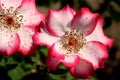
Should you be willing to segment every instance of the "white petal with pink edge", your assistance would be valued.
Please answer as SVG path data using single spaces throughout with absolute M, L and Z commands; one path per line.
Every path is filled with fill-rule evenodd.
M 2 8 L 2 9 L 6 9 L 4 8 L 8 9 L 12 7 L 13 9 L 14 10 L 18 8 L 21 4 L 22 0 L 0 0 L 0 4 Z
M 63 60 L 65 58 L 64 53 L 64 51 L 60 48 L 61 46 L 59 42 L 57 42 L 53 44 L 49 49 L 48 55 L 50 55 L 52 57 L 56 58 L 60 60 Z
M 90 78 L 92 74 L 94 71 L 92 64 L 87 62 L 83 60 L 80 60 L 79 64 L 74 67 L 70 68 L 69 67 L 69 71 L 74 77 L 79 78 Z
M 20 51 L 23 55 L 27 55 L 31 49 L 32 45 L 33 45 L 33 41 L 32 37 L 34 33 L 34 32 L 31 28 L 25 27 L 21 27 L 17 32 L 20 38 L 20 42 L 19 53 Z
M 66 55 L 63 61 L 62 59 L 61 61 L 66 67 L 73 67 L 77 65 L 79 63 L 80 59 L 78 55 Z
M 54 44 L 53 43 L 52 47 L 50 47 L 49 51 L 49 55 L 53 57 L 54 58 L 56 58 L 67 67 L 71 67 L 76 66 L 79 62 L 80 59 L 78 55 L 76 54 L 74 54 L 70 53 L 72 54 L 67 54 L 66 51 L 65 52 L 63 48 L 62 50 L 62 46 L 59 42 Z
M 38 32 L 34 35 L 33 40 L 34 38 L 34 43 L 41 46 L 46 46 L 48 47 L 53 46 L 51 45 L 56 42 L 61 38 L 57 37 L 56 37 L 51 34 L 47 31 L 45 25 L 44 27 L 40 27 L 40 33 Z
M 84 33 L 85 36 L 90 34 L 95 28 L 97 21 L 99 17 L 99 14 L 95 14 L 91 13 L 89 9 L 87 8 L 81 8 L 76 14 L 73 19 L 72 22 L 72 24 L 71 24 L 73 28 L 74 28 L 79 31 L 79 32 Z
M 91 62 L 94 68 L 94 69 L 101 68 L 104 66 L 104 61 L 108 58 L 107 47 L 102 44 L 103 43 L 92 41 L 94 42 L 90 42 L 86 43 L 86 45 L 81 49 L 79 53 L 80 59 L 83 59 L 89 62 Z
M 99 19 L 96 26 L 95 30 L 89 35 L 85 37 L 85 38 L 87 42 L 92 41 L 98 41 L 106 45 L 107 46 L 111 47 L 113 43 L 113 39 L 111 39 L 104 35 L 103 28 L 102 30 L 103 23 L 103 19 Z
M 5 30 L 1 29 L 0 30 L 0 53 L 2 53 L 2 55 L 11 55 L 17 51 L 18 49 L 20 44 L 20 40 L 17 34 L 11 31 L 4 29 Z
M 48 15 L 48 19 L 47 28 L 49 32 L 56 36 L 61 36 L 68 30 L 69 30 L 70 25 L 71 23 L 71 19 L 72 21 L 74 14 L 75 16 L 75 11 L 67 5 L 67 6 L 62 9 L 63 10 L 58 11 L 50 10 Z
M 19 11 L 22 16 L 23 14 L 23 17 L 22 22 L 24 26 L 26 26 L 33 25 L 30 27 L 34 26 L 33 27 L 37 25 L 39 25 L 42 20 L 45 20 L 46 15 L 44 14 L 40 14 L 37 9 L 35 4 L 35 0 L 23 0 L 21 5 L 18 9 L 18 11 Z
M 46 65 L 52 70 L 55 71 L 59 64 L 60 64 L 60 60 L 63 60 L 64 58 L 64 54 L 63 56 L 61 52 L 59 52 L 59 46 L 58 48 L 59 44 L 58 43 L 54 43 L 49 49 L 48 54 L 46 61 Z M 57 47 L 57 45 L 58 45 L 58 46 Z

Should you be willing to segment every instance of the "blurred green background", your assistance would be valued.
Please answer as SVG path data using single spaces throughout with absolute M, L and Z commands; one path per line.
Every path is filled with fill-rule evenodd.
M 105 63 L 105 67 L 101 69 L 96 70 L 92 76 L 92 78 L 90 79 L 78 79 L 71 76 L 68 72 L 66 68 L 62 65 L 60 65 L 58 69 L 54 72 L 53 72 L 47 68 L 45 64 L 45 60 L 47 55 L 48 50 L 47 47 L 38 47 L 37 51 L 36 49 L 36 54 L 33 56 L 23 56 L 18 53 L 15 54 L 11 56 L 0 56 L 0 80 L 119 80 L 120 74 L 120 0 L 36 0 L 37 7 L 40 12 L 44 13 L 48 13 L 48 10 L 51 9 L 59 10 L 60 9 L 66 5 L 69 4 L 70 6 L 71 7 L 77 11 L 82 7 L 88 7 L 92 12 L 96 12 L 101 14 L 101 17 L 103 17 L 105 21 L 104 20 L 104 24 L 103 28 L 106 35 L 115 39 L 115 41 L 112 48 L 108 50 L 109 54 L 109 58 Z

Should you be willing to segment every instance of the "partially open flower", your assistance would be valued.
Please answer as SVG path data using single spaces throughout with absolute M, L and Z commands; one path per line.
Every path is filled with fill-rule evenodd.
M 89 77 L 92 75 L 93 71 L 97 69 L 97 68 L 101 68 L 104 66 L 104 62 L 108 57 L 107 48 L 108 46 L 111 47 L 113 42 L 113 39 L 111 39 L 105 36 L 102 29 L 103 19 L 100 18 L 99 14 L 93 13 L 92 14 L 88 8 L 84 8 L 80 9 L 77 13 L 71 8 L 68 5 L 59 11 L 50 10 L 48 14 L 48 23 L 47 21 L 46 25 L 42 25 L 40 29 L 40 32 L 36 32 L 38 33 L 34 35 L 34 40 L 36 44 L 40 45 L 44 45 L 48 46 L 49 50 L 49 51 L 46 62 L 47 66 L 52 70 L 56 70 L 57 66 L 61 63 L 65 65 L 68 69 L 71 74 L 76 77 L 80 78 L 84 78 Z
M 24 55 L 26 55 L 30 53 L 32 54 L 34 50 L 34 49 L 36 46 L 34 45 L 32 37 L 35 32 L 35 27 L 40 24 L 41 21 L 45 19 L 45 15 L 43 14 L 41 14 L 37 11 L 35 3 L 35 0 L 0 0 L 0 55 L 10 55 L 14 53 L 15 52 L 20 52 Z

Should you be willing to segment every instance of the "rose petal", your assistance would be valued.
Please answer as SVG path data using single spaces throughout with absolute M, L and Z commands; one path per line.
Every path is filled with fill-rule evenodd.
M 4 55 L 11 55 L 17 51 L 19 47 L 20 41 L 20 40 L 17 34 L 11 31 L 9 31 L 3 28 L 2 30 L 0 27 L 0 56 L 1 54 Z
M 72 27 L 79 31 L 79 32 L 84 33 L 85 36 L 90 34 L 95 28 L 97 21 L 99 17 L 99 14 L 95 14 L 91 13 L 89 9 L 87 8 L 81 8 L 76 14 L 73 19 L 72 22 Z
M 84 38 L 88 41 L 86 42 L 93 41 L 98 41 L 102 43 L 107 46 L 111 47 L 113 43 L 113 39 L 111 39 L 104 35 L 103 28 L 102 30 L 103 23 L 103 19 L 99 19 L 96 26 L 95 30 L 88 36 L 87 36 Z
M 23 17 L 22 22 L 24 26 L 29 26 L 30 25 L 31 26 L 32 24 L 33 27 L 39 24 L 41 24 L 39 23 L 43 20 L 45 20 L 46 15 L 44 14 L 40 14 L 37 10 L 35 2 L 35 0 L 22 0 L 22 4 L 21 5 L 18 9 L 18 11 L 21 13 L 19 14 L 24 16 Z
M 62 59 L 61 62 L 67 67 L 72 67 L 76 66 L 79 62 L 80 60 L 79 56 L 75 55 L 66 55 L 63 61 Z
M 51 57 L 56 58 L 60 60 L 63 60 L 64 58 L 64 54 L 63 56 L 64 52 L 63 54 L 64 51 L 61 49 L 59 48 L 61 47 L 60 43 L 55 43 L 49 48 L 49 52 L 48 53 Z
M 92 64 L 94 68 L 95 69 L 99 68 L 104 67 L 104 62 L 108 57 L 108 55 L 106 45 L 105 47 L 102 43 L 93 41 L 94 42 L 90 42 L 86 43 L 86 45 L 80 50 L 79 54 L 80 58 L 92 63 Z
M 20 38 L 20 43 L 19 52 L 20 52 L 24 55 L 28 55 L 28 54 L 32 47 L 34 43 L 33 44 L 33 40 L 32 37 L 34 33 L 34 31 L 27 27 L 25 28 L 26 27 L 22 27 L 17 31 L 19 32 L 17 32 Z
M 90 78 L 92 74 L 94 71 L 94 70 L 91 63 L 89 63 L 83 60 L 80 60 L 79 64 L 77 66 L 70 68 L 69 67 L 69 71 L 71 74 L 72 75 L 77 78 Z
M 46 26 L 44 25 L 40 27 L 40 34 L 38 31 L 33 37 L 35 45 L 36 44 L 42 46 L 47 46 L 48 47 L 53 46 L 51 45 L 59 40 L 57 39 L 61 39 L 58 37 L 56 37 L 51 34 L 46 30 Z
M 21 5 L 22 0 L 0 0 L 0 4 L 3 9 L 9 9 L 11 6 L 13 10 L 14 10 Z
M 60 64 L 60 60 L 64 59 L 64 57 L 60 51 L 59 53 L 59 46 L 58 48 L 59 44 L 58 43 L 54 43 L 49 49 L 48 54 L 46 61 L 46 65 L 52 70 L 55 71 L 59 64 Z
M 48 56 L 46 60 L 46 63 L 47 67 L 54 71 L 55 71 L 58 66 L 60 63 L 60 61 L 56 58 Z
M 50 10 L 48 15 L 48 19 L 47 28 L 50 33 L 56 36 L 60 36 L 64 34 L 64 32 L 65 32 L 70 29 L 67 27 L 71 27 L 69 26 L 72 19 L 75 13 L 75 11 L 67 5 L 67 6 L 62 9 L 63 10 L 58 11 Z
M 31 47 L 30 48 L 28 53 L 22 55 L 26 55 L 29 56 L 27 55 L 34 56 L 38 46 L 37 45 L 33 43 Z
M 61 62 L 67 67 L 72 67 L 78 64 L 79 62 L 79 56 L 75 55 L 70 55 L 72 54 L 68 55 L 67 54 L 62 48 L 61 44 L 60 43 L 56 43 L 51 46 L 53 47 L 50 47 L 49 51 L 49 55 L 54 58 L 56 58 Z

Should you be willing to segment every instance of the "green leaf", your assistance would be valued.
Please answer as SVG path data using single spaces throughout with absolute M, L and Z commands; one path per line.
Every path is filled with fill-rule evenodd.
M 46 57 L 48 53 L 48 48 L 44 46 L 45 47 L 40 47 L 39 50 L 42 54 L 43 53 Z
M 13 58 L 12 56 L 8 56 L 7 59 L 6 65 L 7 64 L 17 64 L 17 63 Z
M 13 79 L 11 80 L 21 80 L 24 75 L 25 77 L 25 73 L 20 67 L 19 65 L 18 67 L 12 70 L 8 71 L 8 75 Z
M 40 52 L 39 54 L 38 50 L 34 56 L 31 56 L 31 58 L 32 62 L 36 63 L 37 62 L 40 60 Z
M 0 63 L 0 66 L 4 66 L 4 68 L 6 64 L 5 64 L 7 60 L 6 61 L 6 57 L 3 57 Z
M 23 65 L 21 66 L 24 71 L 29 71 L 33 69 L 33 65 L 31 64 L 23 63 L 25 64 L 21 64 Z
M 37 53 L 39 54 L 41 62 L 45 64 L 47 53 L 48 55 L 48 48 L 46 47 L 39 47 Z

